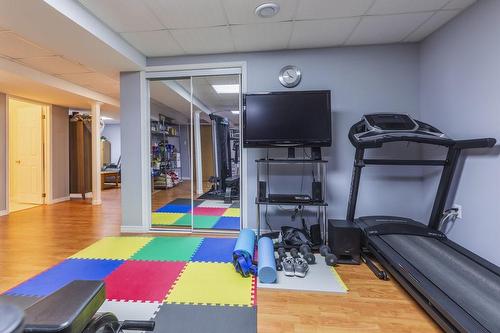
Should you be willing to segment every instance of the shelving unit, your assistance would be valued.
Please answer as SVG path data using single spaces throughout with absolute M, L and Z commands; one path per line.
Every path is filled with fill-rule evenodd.
M 151 120 L 151 168 L 152 186 L 153 190 L 158 189 L 163 189 L 172 188 L 182 181 L 182 169 L 180 152 L 181 134 L 180 125 L 171 122 Z M 173 182 L 169 183 L 167 180 L 167 174 L 174 171 L 178 178 L 178 182 Z
M 312 201 L 290 202 L 284 201 L 280 202 L 274 201 L 269 201 L 269 185 L 267 182 L 266 191 L 266 200 L 259 200 L 259 196 L 255 200 L 257 208 L 257 230 L 258 236 L 260 239 L 261 231 L 261 206 L 304 206 L 317 208 L 317 217 L 322 223 L 322 239 L 325 244 L 328 236 L 327 233 L 327 224 L 326 209 L 328 205 L 326 201 L 326 166 L 329 161 L 323 160 L 297 159 L 259 159 L 255 161 L 257 165 L 257 188 L 259 187 L 259 183 L 262 179 L 260 169 L 265 166 L 264 178 L 266 182 L 270 179 L 269 170 L 269 166 L 273 164 L 280 165 L 286 165 L 309 164 L 315 165 L 314 176 L 322 182 L 322 201 Z

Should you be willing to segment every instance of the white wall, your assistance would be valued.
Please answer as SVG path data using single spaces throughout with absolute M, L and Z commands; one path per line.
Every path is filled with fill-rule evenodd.
M 349 127 L 361 118 L 362 114 L 376 112 L 405 112 L 418 117 L 419 52 L 417 44 L 337 48 L 276 52 L 271 52 L 149 59 L 148 65 L 168 65 L 216 62 L 247 61 L 247 76 L 248 92 L 286 90 L 279 84 L 278 73 L 282 66 L 290 64 L 297 65 L 303 71 L 303 81 L 295 90 L 332 89 L 332 97 L 333 147 L 323 150 L 324 156 L 330 161 L 328 165 L 328 197 L 329 201 L 328 218 L 344 217 L 346 212 L 354 150 L 347 138 Z M 383 170 L 377 169 L 366 169 L 361 190 L 359 214 L 398 214 L 415 218 L 421 218 L 425 213 L 418 204 L 408 206 L 408 202 L 418 203 L 422 196 L 422 174 L 420 169 L 409 170 L 387 168 Z M 256 192 L 255 179 L 256 175 L 254 159 L 263 156 L 264 151 L 252 149 L 249 153 L 248 162 L 248 189 L 242 189 L 248 192 L 249 225 L 254 228 L 256 221 L 256 208 L 254 202 Z M 275 178 L 273 186 L 289 185 L 291 190 L 298 190 L 300 177 Z M 132 92 L 122 85 L 121 96 L 132 96 Z M 122 203 L 135 211 L 134 202 L 126 200 Z M 413 155 L 419 153 L 411 145 L 409 154 Z M 397 147 L 397 152 L 407 152 L 405 148 Z M 131 157 L 137 155 L 137 151 L 130 150 Z M 275 154 L 285 154 L 282 149 Z M 390 147 L 388 152 L 395 152 Z M 136 219 L 135 224 L 142 223 Z
M 100 135 L 105 137 L 110 141 L 111 145 L 111 163 L 117 163 L 121 155 L 121 140 L 120 133 L 121 129 L 119 124 L 106 124 L 103 131 Z
M 500 137 L 500 5 L 500 1 L 492 0 L 481 0 L 428 39 L 421 45 L 420 112 L 423 121 L 429 122 L 442 130 L 453 138 Z M 500 252 L 498 248 L 498 235 L 500 231 L 500 224 L 496 212 L 500 198 L 500 150 L 497 145 L 495 149 L 468 153 L 462 161 L 466 163 L 459 169 L 455 190 L 451 195 L 449 206 L 454 202 L 463 206 L 463 219 L 457 221 L 449 233 L 449 237 L 474 252 L 500 266 Z M 438 181 L 433 174 L 429 174 L 425 181 L 424 193 L 434 193 Z

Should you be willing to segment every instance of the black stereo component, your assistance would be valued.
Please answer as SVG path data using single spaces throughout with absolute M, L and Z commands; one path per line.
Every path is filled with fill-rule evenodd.
M 317 181 L 313 181 L 312 184 L 312 201 L 317 202 L 323 202 L 322 185 L 322 183 Z
M 262 202 L 267 200 L 266 189 L 267 186 L 265 181 L 259 181 L 259 184 L 257 196 L 259 201 Z
M 358 226 L 351 222 L 343 220 L 328 219 L 328 244 L 331 249 L 332 253 L 336 255 L 340 264 L 361 264 L 360 254 L 361 256 L 361 231 Z

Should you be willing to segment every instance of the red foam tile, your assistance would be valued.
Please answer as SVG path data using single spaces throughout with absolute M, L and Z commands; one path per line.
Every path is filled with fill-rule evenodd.
M 226 210 L 226 208 L 221 208 L 203 207 L 195 207 L 192 214 L 195 215 L 215 216 L 222 216 Z
M 113 272 L 105 279 L 106 289 L 106 299 L 111 300 L 136 301 L 155 301 L 162 302 L 186 264 L 186 262 L 171 262 L 149 261 L 127 261 Z

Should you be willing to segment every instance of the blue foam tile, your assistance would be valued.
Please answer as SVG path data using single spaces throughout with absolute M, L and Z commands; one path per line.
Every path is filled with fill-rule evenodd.
M 189 205 L 182 205 L 172 204 L 168 204 L 156 210 L 156 212 L 165 213 L 187 213 L 191 211 L 191 206 Z
M 54 292 L 74 280 L 103 280 L 112 272 L 121 265 L 125 261 L 117 260 L 97 260 L 75 259 L 68 259 L 49 269 L 6 292 L 5 294 L 10 295 L 37 296 L 46 296 Z
M 239 230 L 240 228 L 240 217 L 228 217 L 222 216 L 213 227 L 212 229 L 218 229 L 235 230 Z
M 204 238 L 204 239 L 192 259 L 192 261 L 205 262 L 232 262 L 232 254 L 237 240 L 232 238 Z

